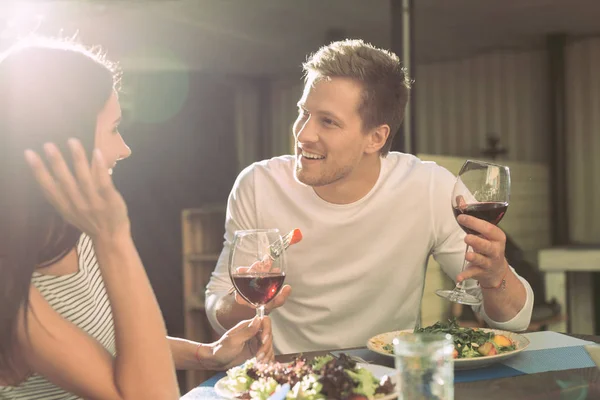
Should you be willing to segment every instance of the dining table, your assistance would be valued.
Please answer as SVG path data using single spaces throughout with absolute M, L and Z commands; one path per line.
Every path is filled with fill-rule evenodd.
M 529 336 L 532 343 L 543 342 L 551 346 L 542 345 L 532 351 L 517 354 L 511 368 L 503 365 L 485 367 L 475 370 L 456 370 L 454 376 L 454 399 L 517 400 L 550 399 L 571 400 L 600 399 L 600 368 L 596 366 L 584 348 L 585 344 L 600 344 L 600 336 L 536 332 Z M 300 355 L 310 360 L 317 356 L 331 355 L 338 356 L 341 352 L 358 357 L 366 362 L 394 368 L 394 359 L 371 351 L 364 347 L 336 349 L 290 354 L 276 355 L 276 361 L 288 363 Z M 183 396 L 181 400 L 222 400 L 214 390 L 215 383 L 226 375 L 220 372 Z

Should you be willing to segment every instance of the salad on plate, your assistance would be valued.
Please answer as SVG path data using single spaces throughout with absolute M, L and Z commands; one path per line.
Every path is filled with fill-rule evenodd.
M 330 355 L 316 358 L 309 362 L 305 357 L 298 357 L 290 363 L 260 363 L 254 358 L 249 360 L 241 366 L 232 368 L 227 371 L 227 376 L 221 379 L 215 387 L 218 394 L 232 399 L 253 400 L 265 400 L 285 383 L 289 383 L 291 388 L 285 398 L 301 400 L 324 400 L 328 399 L 351 400 L 373 400 L 395 398 L 395 385 L 389 376 L 385 375 L 380 379 L 376 378 L 366 365 L 359 364 L 343 353 L 337 358 Z
M 473 358 L 491 356 L 515 351 L 517 349 L 516 344 L 511 338 L 506 335 L 499 334 L 493 330 L 480 329 L 474 328 L 460 327 L 455 319 L 451 319 L 446 322 L 439 322 L 427 327 L 416 329 L 414 333 L 446 333 L 452 335 L 454 344 L 454 350 L 453 355 L 454 359 Z M 383 350 L 393 354 L 393 344 L 387 343 L 382 346 Z

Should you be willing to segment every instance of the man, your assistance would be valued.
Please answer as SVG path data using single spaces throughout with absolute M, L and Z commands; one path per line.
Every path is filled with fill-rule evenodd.
M 481 236 L 465 235 L 452 214 L 450 198 L 455 180 L 451 173 L 431 162 L 424 162 L 411 155 L 389 151 L 393 137 L 401 123 L 409 94 L 409 82 L 397 56 L 357 40 L 346 40 L 323 47 L 304 64 L 306 86 L 298 104 L 299 114 L 293 128 L 296 146 L 295 156 L 283 156 L 252 164 L 240 174 L 229 196 L 224 247 L 207 289 L 207 312 L 213 328 L 221 332 L 243 318 L 250 318 L 255 312 L 236 295 L 227 295 L 231 285 L 227 270 L 227 263 L 234 231 L 243 229 L 279 228 L 282 234 L 296 227 L 303 231 L 303 241 L 288 249 L 286 285 L 281 292 L 267 307 L 272 319 L 275 350 L 280 353 L 360 346 L 371 336 L 383 332 L 414 327 L 418 317 L 428 256 L 432 253 L 450 278 L 460 281 L 467 279 L 467 289 L 483 298 L 483 306 L 473 307 L 491 326 L 511 330 L 523 330 L 529 325 L 533 304 L 533 293 L 529 284 L 509 267 L 504 257 L 505 235 L 499 228 L 487 222 L 464 215 L 457 220 L 460 224 L 480 232 Z M 466 256 L 471 265 L 461 272 L 466 241 L 474 250 Z

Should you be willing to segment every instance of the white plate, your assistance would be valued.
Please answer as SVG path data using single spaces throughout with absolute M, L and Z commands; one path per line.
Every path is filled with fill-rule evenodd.
M 393 383 L 397 383 L 397 378 L 394 370 L 395 369 L 379 365 L 371 364 L 357 363 L 357 365 L 370 371 L 377 379 L 381 379 L 383 376 L 388 375 L 391 379 Z M 225 399 L 235 399 L 235 393 L 229 390 L 226 385 L 227 377 L 223 377 L 215 384 L 214 388 L 217 395 Z M 375 400 L 392 400 L 397 398 L 397 394 L 391 394 L 384 397 L 379 397 Z
M 494 363 L 503 361 L 516 355 L 525 349 L 530 343 L 529 339 L 522 335 L 507 331 L 492 329 L 478 328 L 485 332 L 492 332 L 498 335 L 504 335 L 511 339 L 516 344 L 516 350 L 496 355 L 471 358 L 454 359 L 454 368 L 458 370 L 467 369 L 474 369 L 493 364 Z M 393 338 L 403 334 L 412 333 L 412 330 L 398 331 L 383 333 L 370 338 L 367 342 L 367 347 L 372 351 L 390 357 L 395 356 L 382 349 L 385 344 L 392 344 Z
M 228 376 L 226 376 L 217 381 L 217 382 L 214 387 L 215 393 L 219 396 L 225 399 L 234 399 L 235 397 L 235 393 L 228 389 L 226 385 L 227 377 Z

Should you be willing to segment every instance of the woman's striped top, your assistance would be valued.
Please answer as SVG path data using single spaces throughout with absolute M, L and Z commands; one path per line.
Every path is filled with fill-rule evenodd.
M 88 236 L 82 235 L 77 244 L 77 251 L 79 262 L 79 269 L 76 273 L 59 276 L 45 275 L 35 272 L 32 278 L 32 282 L 54 310 L 96 339 L 114 356 L 116 352 L 113 321 L 110 304 L 95 254 L 92 241 Z M 40 375 L 34 374 L 18 386 L 10 387 L 0 386 L 0 400 L 72 400 L 78 398 L 53 384 Z

